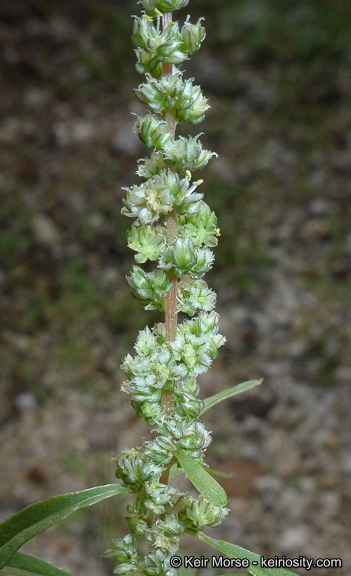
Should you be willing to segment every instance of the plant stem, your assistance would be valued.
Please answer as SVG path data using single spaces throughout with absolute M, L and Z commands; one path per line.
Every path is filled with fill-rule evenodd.
M 170 291 L 164 295 L 165 308 L 166 341 L 171 341 L 175 340 L 177 331 L 177 294 L 178 278 L 173 274 L 169 275 L 172 282 L 172 287 Z M 167 240 L 169 244 L 173 243 L 177 234 L 177 214 L 175 208 L 166 216 L 166 230 Z M 165 112 L 165 120 L 167 124 L 167 131 L 171 134 L 173 139 L 175 138 L 176 122 L 174 110 L 166 109 Z M 169 26 L 172 21 L 172 12 L 163 15 L 162 20 L 162 24 L 163 30 Z M 173 65 L 165 62 L 162 66 L 163 76 L 169 75 L 173 75 Z

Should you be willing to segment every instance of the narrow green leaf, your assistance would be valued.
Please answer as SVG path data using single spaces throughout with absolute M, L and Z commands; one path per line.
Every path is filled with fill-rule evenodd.
M 219 470 L 216 470 L 211 468 L 207 468 L 207 471 L 213 476 L 217 476 L 221 478 L 228 479 L 232 478 L 233 476 L 233 474 L 229 473 L 225 473 Z
M 9 575 L 20 576 L 71 576 L 69 573 L 46 562 L 41 559 L 20 553 L 15 553 L 5 566 L 0 571 L 1 572 Z
M 182 450 L 177 450 L 175 454 L 186 475 L 197 490 L 208 500 L 216 506 L 224 506 L 227 504 L 228 498 L 224 490 L 212 476 L 205 470 L 201 461 L 190 457 Z
M 208 410 L 217 404 L 240 393 L 244 392 L 256 386 L 260 385 L 263 381 L 263 379 L 259 380 L 253 380 L 247 381 L 220 392 L 204 400 L 204 407 L 201 413 L 202 415 Z
M 7 519 L 0 524 L 0 569 L 7 564 L 9 560 L 20 547 L 26 542 L 38 534 L 62 520 L 79 509 L 90 506 L 100 501 L 115 495 L 123 493 L 129 493 L 131 489 L 119 484 L 111 484 L 103 486 L 96 487 L 81 491 L 57 496 L 31 505 Z
M 254 576 L 299 576 L 295 573 L 281 568 L 261 568 L 261 556 L 238 546 L 221 540 L 216 540 L 199 531 L 195 534 L 197 538 L 213 547 L 221 552 L 231 558 L 246 559 L 250 562 L 250 567 L 243 566 L 248 572 Z

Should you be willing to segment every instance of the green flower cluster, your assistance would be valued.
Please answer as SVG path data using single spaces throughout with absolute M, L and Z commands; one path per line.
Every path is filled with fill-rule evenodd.
M 196 24 L 191 24 L 188 18 L 181 30 L 176 22 L 161 30 L 159 16 L 164 12 L 168 13 L 186 5 L 188 0 L 169 1 L 165 0 L 150 1 L 142 1 L 146 12 L 143 18 L 135 17 L 132 39 L 137 57 L 137 71 L 141 74 L 148 73 L 155 78 L 160 78 L 162 74 L 162 64 L 165 63 L 178 65 L 187 60 L 189 55 L 196 53 L 205 37 L 205 31 L 200 19 Z M 144 89 L 150 96 L 153 89 L 157 91 L 157 87 L 150 82 Z M 172 91 L 171 85 L 160 92 L 160 96 L 167 98 L 168 89 Z M 202 97 L 200 87 L 196 91 L 198 97 Z M 156 26 L 152 19 L 158 16 Z M 190 92 L 192 91 L 191 83 L 187 82 Z M 142 86 L 137 92 L 138 96 L 142 90 Z M 188 106 L 190 101 L 186 100 Z
M 213 252 L 219 233 L 216 216 L 205 202 L 199 188 L 201 180 L 193 181 L 192 173 L 201 170 L 215 154 L 202 148 L 199 137 L 175 137 L 176 124 L 188 121 L 196 124 L 202 121 L 209 106 L 199 86 L 194 85 L 193 80 L 184 80 L 181 71 L 175 68 L 199 49 L 206 34 L 200 19 L 195 25 L 187 18 L 182 27 L 171 21 L 171 12 L 187 5 L 189 0 L 140 0 L 145 12 L 139 17 L 135 16 L 132 40 L 136 51 L 138 72 L 145 74 L 146 80 L 136 91 L 137 98 L 149 108 L 147 115 L 137 118 L 135 128 L 142 141 L 152 149 L 150 157 L 139 161 L 137 173 L 142 182 L 126 190 L 122 213 L 135 220 L 128 233 L 128 245 L 135 253 L 136 264 L 127 280 L 133 295 L 147 309 L 156 309 L 166 313 L 166 321 L 140 331 L 136 342 L 134 355 L 127 354 L 122 365 L 127 378 L 122 387 L 129 395 L 136 414 L 154 428 L 155 437 L 138 447 L 116 456 L 116 476 L 135 493 L 135 500 L 128 508 L 127 522 L 131 533 L 124 538 L 115 540 L 106 555 L 116 558 L 118 564 L 114 572 L 121 575 L 176 576 L 177 572 L 170 564 L 170 558 L 179 548 L 181 535 L 221 523 L 227 512 L 227 508 L 217 506 L 202 495 L 195 499 L 169 485 L 168 478 L 171 468 L 177 465 L 177 453 L 182 453 L 201 462 L 212 437 L 199 419 L 205 404 L 198 398 L 199 390 L 197 376 L 208 370 L 225 340 L 218 332 L 218 315 L 214 310 L 217 297 L 202 278 L 213 264 Z M 149 545 L 149 554 L 142 559 L 137 550 L 137 540 L 143 534 Z M 176 316 L 180 311 L 191 317 L 177 324 L 170 337 L 170 318 Z M 156 263 L 154 271 L 140 266 L 149 261 Z
M 189 427 L 198 419 L 203 406 L 201 401 L 196 398 L 199 389 L 195 383 L 196 377 L 207 370 L 218 353 L 218 347 L 224 343 L 224 337 L 218 334 L 218 315 L 214 312 L 202 312 L 196 318 L 184 322 L 178 326 L 176 338 L 171 342 L 166 341 L 164 324 L 158 324 L 151 330 L 147 328 L 140 332 L 135 346 L 136 354 L 133 358 L 129 353 L 124 360 L 122 367 L 126 373 L 128 381 L 124 383 L 123 390 L 129 394 L 138 416 L 145 418 L 149 425 L 160 425 L 165 422 L 176 424 L 176 429 L 180 431 L 174 435 L 175 446 L 173 451 L 180 447 L 196 452 L 196 457 L 201 456 L 198 454 L 199 432 L 192 445 Z M 168 408 L 161 403 L 162 392 L 170 389 L 174 394 L 174 403 L 172 416 L 168 415 Z M 186 295 L 184 300 L 190 302 L 189 306 L 196 306 L 191 297 Z M 206 292 L 207 286 L 204 282 L 204 298 L 210 299 Z M 206 447 L 209 442 L 207 438 L 203 443 Z

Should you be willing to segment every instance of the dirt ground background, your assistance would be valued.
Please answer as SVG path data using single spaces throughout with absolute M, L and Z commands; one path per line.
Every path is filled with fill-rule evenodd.
M 202 378 L 202 398 L 241 381 L 264 377 L 263 385 L 206 413 L 206 425 L 214 433 L 207 463 L 233 475 L 223 482 L 231 499 L 231 513 L 226 522 L 210 534 L 268 556 L 343 558 L 343 569 L 312 569 L 309 574 L 317 576 L 351 576 L 351 314 L 350 299 L 351 277 L 351 3 L 347 0 L 216 0 L 193 0 L 180 16 L 206 17 L 207 39 L 201 51 L 184 66 L 187 75 L 196 79 L 210 100 L 211 109 L 200 128 L 204 145 L 220 154 L 203 173 L 206 202 L 216 211 L 222 233 L 214 267 L 207 280 L 218 293 L 218 309 L 227 343 L 211 371 Z M 126 247 L 125 231 L 131 223 L 120 215 L 122 187 L 136 183 L 136 160 L 148 154 L 132 131 L 133 112 L 143 112 L 132 91 L 141 81 L 134 69 L 134 54 L 130 43 L 131 17 L 140 8 L 134 0 L 59 0 L 13 0 L 0 3 L 0 460 L 0 516 L 1 520 L 32 502 L 62 493 L 114 481 L 113 454 L 138 444 L 151 433 L 135 418 L 127 396 L 119 390 L 124 377 L 119 368 L 122 357 L 132 348 L 138 329 L 161 319 L 157 314 L 143 311 L 131 297 L 125 281 L 134 257 Z M 79 576 L 106 576 L 114 566 L 99 557 L 113 537 L 125 535 L 124 512 L 116 498 L 83 512 L 25 545 L 24 552 L 35 554 Z M 211 555 L 210 550 L 190 540 L 183 547 L 193 554 Z

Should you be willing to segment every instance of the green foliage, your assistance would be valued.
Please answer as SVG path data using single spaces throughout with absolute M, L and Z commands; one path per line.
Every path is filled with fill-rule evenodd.
M 208 473 L 203 467 L 202 463 L 198 460 L 188 456 L 183 450 L 178 450 L 175 454 L 184 472 L 195 487 L 203 496 L 203 497 L 216 506 L 222 507 L 227 504 L 227 495 L 223 489 Z
M 77 510 L 87 507 L 112 496 L 123 493 L 128 493 L 129 489 L 124 486 L 116 484 L 112 484 L 104 486 L 96 487 L 78 492 L 56 496 L 47 500 L 31 505 L 9 518 L 0 524 L 0 569 L 4 567 L 22 545 L 36 535 L 42 532 L 70 515 Z
M 219 403 L 236 395 L 244 392 L 262 383 L 262 380 L 253 380 L 249 381 L 233 386 L 233 387 L 220 392 L 213 396 L 205 399 L 202 414 Z
M 17 553 L 12 556 L 4 567 L 0 571 L 12 576 L 71 576 L 70 574 L 38 558 L 20 553 Z
M 212 538 L 202 532 L 198 532 L 196 536 L 198 539 L 208 544 L 217 550 L 231 558 L 246 559 L 250 560 L 250 567 L 247 568 L 248 572 L 254 576 L 297 576 L 295 573 L 281 568 L 260 568 L 260 556 L 238 546 L 224 541 L 212 539 Z

